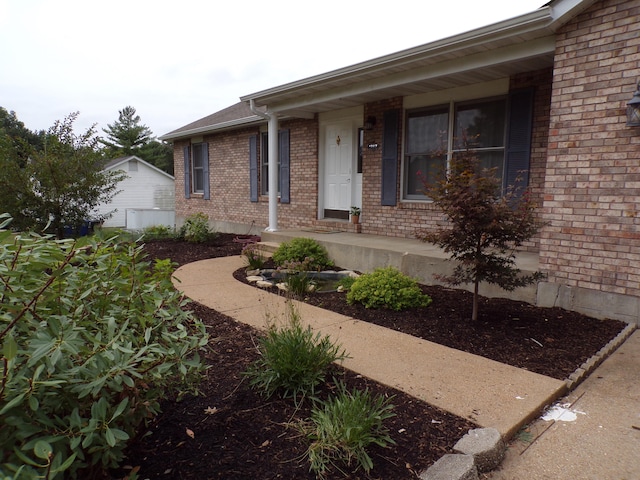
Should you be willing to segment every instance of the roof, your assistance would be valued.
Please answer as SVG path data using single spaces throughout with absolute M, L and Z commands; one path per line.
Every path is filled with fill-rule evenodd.
M 158 138 L 167 141 L 205 133 L 213 130 L 217 131 L 235 128 L 239 126 L 266 122 L 263 118 L 252 113 L 247 103 L 240 102 L 233 105 L 168 133 Z M 258 110 L 265 111 L 264 107 Z
M 252 101 L 256 107 L 283 116 L 308 118 L 316 113 L 345 108 L 394 97 L 412 95 L 506 78 L 514 74 L 546 68 L 553 66 L 556 40 L 555 33 L 559 27 L 593 4 L 597 0 L 553 0 L 535 11 L 463 33 L 342 68 L 240 97 L 240 103 L 160 137 L 167 140 L 265 121 L 251 112 L 247 104 Z
M 175 181 L 175 177 L 166 172 L 145 161 L 139 157 L 132 155 L 115 158 L 109 161 L 104 165 L 103 170 L 112 170 L 123 164 L 128 162 L 134 160 L 145 165 L 151 169 Z

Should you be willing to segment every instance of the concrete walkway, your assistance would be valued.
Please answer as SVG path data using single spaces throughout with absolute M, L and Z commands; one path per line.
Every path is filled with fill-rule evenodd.
M 316 330 L 329 335 L 346 350 L 352 358 L 344 361 L 344 366 L 376 381 L 393 387 L 458 416 L 472 420 L 482 427 L 494 427 L 506 438 L 511 437 L 521 426 L 537 417 L 543 407 L 551 403 L 565 392 L 565 382 L 446 347 L 378 326 L 359 321 L 299 302 L 295 302 L 303 322 L 310 325 Z M 244 265 L 242 258 L 237 256 L 205 260 L 182 266 L 174 274 L 176 287 L 193 300 L 260 329 L 265 329 L 268 323 L 286 318 L 286 304 L 284 298 L 234 280 L 231 273 Z
M 546 421 L 541 419 L 533 423 L 528 429 L 526 441 L 513 442 L 501 467 L 490 475 L 491 480 L 556 480 L 560 479 L 593 480 L 640 480 L 640 331 L 636 331 L 580 385 L 561 401 L 567 407 L 559 419 Z

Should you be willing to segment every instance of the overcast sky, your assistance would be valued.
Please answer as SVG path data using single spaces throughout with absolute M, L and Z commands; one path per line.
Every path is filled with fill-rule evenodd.
M 545 4 L 547 0 L 367 0 L 271 0 L 0 0 L 0 106 L 15 113 L 27 128 L 35 131 L 48 128 L 72 112 L 81 112 L 75 127 L 82 132 L 95 123 L 99 132 L 118 119 L 118 111 L 131 105 L 156 137 L 238 102 L 239 97 L 446 37 L 535 10 Z

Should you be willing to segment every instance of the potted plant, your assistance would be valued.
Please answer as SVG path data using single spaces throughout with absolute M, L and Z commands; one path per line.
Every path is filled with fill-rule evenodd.
M 351 206 L 350 210 L 351 218 L 352 223 L 356 224 L 359 223 L 359 219 L 361 211 L 360 207 L 355 206 Z

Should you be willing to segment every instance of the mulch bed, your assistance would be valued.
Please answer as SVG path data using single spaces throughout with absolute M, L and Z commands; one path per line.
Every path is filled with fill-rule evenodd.
M 313 479 L 304 456 L 308 443 L 292 425 L 308 416 L 308 405 L 298 410 L 291 401 L 274 398 L 266 399 L 250 389 L 242 374 L 257 357 L 256 340 L 261 333 L 218 312 L 193 302 L 191 309 L 206 325 L 212 340 L 205 359 L 209 367 L 201 387 L 202 395 L 177 402 L 167 399 L 163 404 L 163 413 L 152 421 L 147 431 L 132 443 L 127 453 L 126 466 L 139 468 L 139 478 L 205 479 Z M 470 293 L 440 287 L 424 287 L 434 302 L 425 309 L 398 312 L 366 309 L 346 303 L 344 294 L 330 293 L 309 295 L 305 301 L 328 309 L 556 378 L 563 379 L 625 327 L 621 322 L 596 320 L 559 309 L 540 309 L 524 303 L 500 299 L 483 299 L 480 308 L 480 320 L 470 322 Z M 333 373 L 344 381 L 349 388 L 368 388 L 372 393 L 393 397 L 395 417 L 385 423 L 397 444 L 389 448 L 371 447 L 374 467 L 369 476 L 360 471 L 332 472 L 327 479 L 412 479 L 451 449 L 457 440 L 475 425 L 469 420 L 456 417 L 407 395 L 336 366 Z M 150 258 L 170 258 L 180 265 L 203 259 L 239 254 L 245 243 L 234 241 L 234 236 L 223 234 L 214 242 L 205 245 L 171 241 L 146 242 L 145 251 Z M 332 388 L 328 384 L 322 389 L 325 395 Z M 243 272 L 236 272 L 239 281 L 243 281 Z M 121 477 L 126 470 L 114 473 Z

